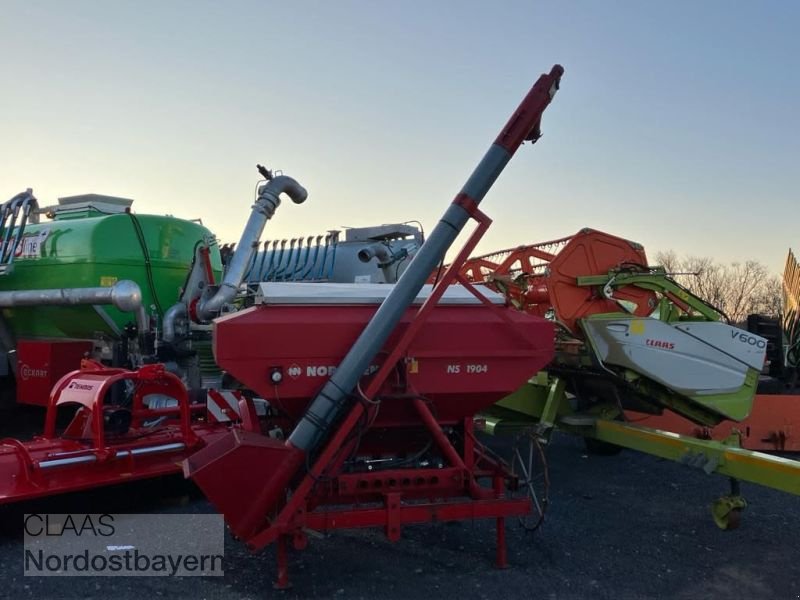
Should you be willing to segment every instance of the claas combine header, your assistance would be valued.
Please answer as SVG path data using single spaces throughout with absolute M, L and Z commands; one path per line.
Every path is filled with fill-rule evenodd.
M 800 362 L 800 328 L 798 324 L 798 307 L 800 303 L 800 267 L 791 249 L 787 256 L 782 280 L 783 296 L 782 314 L 780 319 L 758 315 L 748 315 L 747 331 L 763 334 L 767 339 L 767 360 L 759 378 L 759 388 L 747 418 L 739 422 L 725 422 L 713 427 L 692 422 L 672 412 L 644 418 L 640 415 L 631 415 L 642 424 L 706 439 L 723 440 L 734 434 L 741 438 L 742 446 L 749 449 L 776 452 L 800 452 L 800 390 L 797 379 L 798 366 Z
M 460 267 L 461 277 L 473 282 L 483 282 L 503 293 L 520 311 L 545 316 L 557 324 L 556 355 L 546 370 L 481 415 L 488 432 L 527 431 L 532 445 L 545 444 L 556 428 L 584 436 L 591 451 L 614 452 L 624 446 L 732 477 L 732 491 L 713 504 L 714 519 L 721 528 L 736 527 L 745 503 L 739 492 L 738 478 L 800 494 L 800 463 L 741 449 L 744 426 L 732 426 L 750 415 L 766 353 L 767 339 L 725 323 L 723 314 L 671 279 L 663 268 L 649 266 L 642 245 L 602 232 L 586 229 L 573 236 L 470 258 Z M 729 434 L 715 442 L 710 435 L 691 435 L 699 431 L 707 432 L 727 425 Z M 669 426 L 676 421 L 690 424 L 690 431 L 676 430 Z M 532 464 L 524 472 L 533 472 Z

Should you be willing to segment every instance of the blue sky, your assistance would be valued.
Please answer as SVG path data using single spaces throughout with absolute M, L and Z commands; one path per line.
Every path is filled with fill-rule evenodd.
M 45 204 L 65 195 L 92 192 L 134 197 L 138 211 L 200 218 L 225 240 L 237 239 L 252 200 L 256 161 L 284 170 L 309 187 L 309 201 L 301 206 L 282 205 L 264 237 L 317 234 L 329 228 L 418 219 L 431 228 L 537 76 L 559 61 L 566 69 L 561 92 L 544 116 L 542 142 L 519 152 L 482 205 L 495 221 L 479 249 L 485 251 L 563 236 L 588 226 L 642 242 L 652 254 L 663 248 L 726 260 L 756 258 L 778 273 L 789 246 L 800 247 L 797 204 L 800 157 L 800 2 L 425 2 L 309 1 L 291 2 L 115 1 L 3 1 L 0 5 L 0 196 L 4 199 L 29 186 Z

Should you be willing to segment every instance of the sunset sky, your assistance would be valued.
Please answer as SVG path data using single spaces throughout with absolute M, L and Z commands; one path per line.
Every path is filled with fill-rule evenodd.
M 755 258 L 779 273 L 788 247 L 800 248 L 800 2 L 643 2 L 305 1 L 295 2 L 113 1 L 1 1 L 0 6 L 0 197 L 4 200 L 30 186 L 44 205 L 66 195 L 94 192 L 135 198 L 136 211 L 199 218 L 225 241 L 237 240 L 252 201 L 258 161 L 295 177 L 311 192 L 307 204 L 282 206 L 264 237 L 320 234 L 327 229 L 417 219 L 430 230 L 532 83 L 556 62 L 565 66 L 562 89 L 544 116 L 541 143 L 521 149 L 482 205 L 495 222 L 479 249 L 486 251 L 568 235 L 587 225 L 642 242 L 650 252 L 669 249 L 728 261 Z

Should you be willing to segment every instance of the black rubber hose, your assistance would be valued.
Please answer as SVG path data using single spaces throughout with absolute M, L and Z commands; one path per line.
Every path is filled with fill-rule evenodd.
M 131 219 L 133 227 L 141 248 L 145 264 L 145 268 L 148 286 L 157 310 L 160 317 L 163 317 L 163 310 L 158 297 L 153 277 L 151 260 L 149 251 L 147 247 L 146 242 L 141 225 L 137 217 L 131 212 L 127 212 Z

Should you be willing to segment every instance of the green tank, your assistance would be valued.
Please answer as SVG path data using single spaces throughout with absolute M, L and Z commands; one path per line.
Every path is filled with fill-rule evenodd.
M 11 271 L 0 278 L 0 291 L 109 286 L 120 280 L 131 280 L 139 284 L 147 312 L 161 316 L 176 301 L 189 271 L 197 243 L 213 236 L 208 229 L 198 223 L 169 216 L 135 215 L 125 210 L 131 201 L 94 195 L 61 199 L 62 204 L 50 212 L 51 220 L 26 226 Z M 132 314 L 122 312 L 111 306 L 21 307 L 4 309 L 3 313 L 16 338 L 94 338 L 100 335 L 117 337 L 126 324 L 135 321 Z M 219 252 L 215 244 L 211 257 L 212 268 L 217 278 L 223 272 Z

